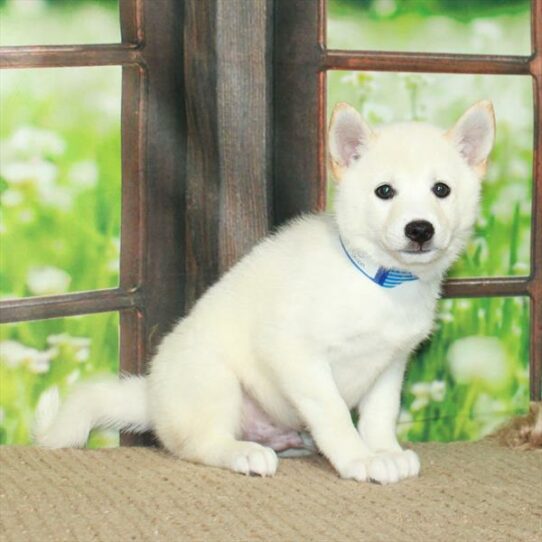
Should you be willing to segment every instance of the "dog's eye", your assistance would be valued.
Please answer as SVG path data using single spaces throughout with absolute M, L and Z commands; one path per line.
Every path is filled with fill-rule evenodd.
M 380 198 L 381 199 L 390 199 L 394 197 L 396 193 L 394 189 L 391 185 L 387 184 L 383 184 L 383 185 L 378 186 L 375 191 L 376 196 Z
M 446 198 L 451 192 L 451 191 L 450 187 L 446 184 L 442 182 L 436 182 L 432 188 L 432 191 L 437 197 L 442 198 Z

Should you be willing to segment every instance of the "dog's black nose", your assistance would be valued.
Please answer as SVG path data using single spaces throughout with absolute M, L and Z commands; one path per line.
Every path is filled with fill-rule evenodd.
M 417 243 L 422 244 L 432 238 L 434 234 L 434 229 L 433 225 L 429 222 L 424 220 L 418 220 L 408 223 L 405 227 L 405 234 L 408 238 Z

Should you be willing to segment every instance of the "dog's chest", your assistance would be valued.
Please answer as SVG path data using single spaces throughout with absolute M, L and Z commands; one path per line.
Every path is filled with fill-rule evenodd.
M 378 299 L 370 299 L 370 303 L 351 303 L 343 305 L 344 312 L 334 325 L 328 327 L 322 343 L 323 349 L 333 371 L 334 377 L 341 394 L 349 406 L 354 406 L 375 380 L 389 364 L 407 355 L 428 335 L 432 327 L 434 302 L 425 300 L 424 304 L 413 295 L 390 295 L 386 294 Z

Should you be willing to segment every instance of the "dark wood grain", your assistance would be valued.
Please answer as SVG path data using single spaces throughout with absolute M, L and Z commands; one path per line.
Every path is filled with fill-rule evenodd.
M 197 0 L 186 0 L 185 5 L 184 56 L 185 92 L 187 132 L 187 145 L 186 168 L 187 176 L 186 199 L 187 208 L 186 221 L 186 270 L 187 276 L 186 307 L 191 307 L 197 299 L 219 276 L 219 247 L 218 234 L 220 207 L 220 177 L 217 104 L 216 100 L 217 84 L 216 18 L 217 0 L 210 0 L 202 3 Z
M 143 11 L 143 4 L 144 0 L 119 0 L 119 15 L 121 30 L 121 39 L 123 44 L 141 45 L 144 40 Z
M 218 65 L 217 106 L 217 119 L 221 192 L 219 230 L 219 270 L 222 274 L 270 230 L 270 173 L 272 144 L 270 126 L 271 99 L 270 76 L 270 48 L 271 28 L 269 23 L 270 9 L 268 0 L 221 0 L 217 5 L 217 57 Z
M 184 313 L 185 299 L 185 201 L 186 125 L 184 101 L 183 46 L 182 40 L 184 20 L 183 3 L 175 0 L 142 1 L 142 12 L 134 11 L 130 5 L 121 6 L 122 39 L 142 40 L 140 65 L 124 67 L 123 72 L 122 142 L 123 164 L 123 200 L 121 243 L 121 285 L 128 287 L 133 284 L 141 284 L 142 302 L 135 310 L 121 310 L 120 366 L 123 372 L 140 374 L 146 372 L 146 367 L 161 339 Z M 147 445 L 152 443 L 152 435 L 121 434 L 122 445 Z M 131 0 L 123 0 L 127 5 Z
M 197 0 L 189 0 L 185 2 L 186 18 L 184 42 L 188 149 L 187 154 L 187 308 L 227 269 L 245 253 L 268 230 L 268 184 L 271 147 L 268 118 L 270 105 L 269 80 L 268 0 L 210 0 L 203 3 Z
M 455 54 L 367 51 L 327 50 L 323 50 L 321 57 L 321 69 L 384 71 L 418 72 L 435 73 L 480 74 L 523 75 L 528 75 L 531 71 L 531 58 L 527 56 L 469 55 Z
M 145 155 L 147 116 L 147 71 L 140 65 L 128 65 L 123 67 L 122 90 L 121 136 L 122 144 L 122 181 L 120 283 L 121 289 L 141 288 L 144 282 L 146 248 L 145 243 L 148 239 L 146 232 L 146 180 Z M 148 360 L 147 343 L 145 335 L 145 307 L 141 306 L 128 310 L 120 310 L 119 370 L 123 373 L 145 373 L 145 364 Z M 121 0 L 119 4 L 122 42 L 142 43 L 144 34 L 142 23 L 142 4 L 140 0 Z M 145 439 L 140 436 L 121 434 L 121 444 L 126 445 L 144 444 Z
M 123 65 L 141 62 L 141 52 L 136 44 L 101 44 L 99 45 L 70 45 L 48 46 L 32 46 L 0 47 L 0 68 L 36 68 L 59 67 L 94 66 Z
M 273 164 L 274 224 L 280 224 L 302 212 L 308 212 L 325 208 L 325 177 L 322 173 L 323 156 L 323 140 L 321 130 L 321 120 L 325 111 L 325 73 L 319 74 L 321 52 L 324 20 L 320 25 L 323 7 L 319 2 L 307 2 L 303 0 L 276 0 L 274 10 L 273 61 L 273 127 L 274 149 Z
M 57 318 L 75 315 L 105 312 L 137 307 L 142 304 L 141 292 L 137 290 L 129 291 L 123 291 L 119 289 L 109 289 L 77 293 L 42 297 L 34 297 L 15 299 L 8 299 L 0 301 L 0 323 L 16 322 L 52 318 Z
M 144 103 L 133 114 L 145 120 L 139 129 L 143 131 L 140 141 L 142 147 L 141 174 L 139 180 L 127 179 L 134 191 L 141 190 L 141 210 L 133 210 L 141 216 L 140 229 L 144 232 L 142 258 L 134 258 L 132 265 L 142 265 L 144 303 L 142 308 L 144 344 L 141 351 L 147 362 L 162 337 L 184 313 L 185 295 L 185 229 L 184 218 L 186 206 L 185 198 L 186 124 L 184 103 L 183 50 L 182 34 L 184 23 L 183 3 L 176 0 L 154 0 L 143 2 L 144 44 L 142 50 L 145 86 L 140 89 Z M 141 370 L 142 365 L 138 359 L 136 369 Z M 127 147 L 123 146 L 123 152 L 132 153 Z
M 524 296 L 529 294 L 531 285 L 530 279 L 525 277 L 478 277 L 480 278 L 449 279 L 444 283 L 443 292 L 443 297 L 476 297 L 501 296 Z

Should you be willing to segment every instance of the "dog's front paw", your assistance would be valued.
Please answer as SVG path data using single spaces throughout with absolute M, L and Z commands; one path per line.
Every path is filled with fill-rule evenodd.
M 339 468 L 337 468 L 339 474 L 341 478 L 346 479 L 350 479 L 355 480 L 361 482 L 365 482 L 369 480 L 369 473 L 370 457 L 363 457 L 356 459 L 352 460 Z
M 253 474 L 258 475 L 263 477 L 268 476 L 273 476 L 276 472 L 278 464 L 278 459 L 276 453 L 270 448 L 251 442 L 239 442 L 236 446 L 229 463 L 230 468 L 235 471 L 246 475 Z
M 418 476 L 420 469 L 420 462 L 416 453 L 410 450 L 395 452 L 382 452 L 372 457 L 368 465 L 368 480 L 382 484 L 387 484 L 394 483 L 406 478 Z

